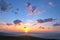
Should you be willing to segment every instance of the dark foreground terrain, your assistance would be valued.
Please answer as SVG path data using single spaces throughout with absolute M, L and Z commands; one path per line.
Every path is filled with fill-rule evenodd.
M 35 37 L 29 36 L 0 36 L 0 40 L 57 40 L 55 39 L 47 39 Z

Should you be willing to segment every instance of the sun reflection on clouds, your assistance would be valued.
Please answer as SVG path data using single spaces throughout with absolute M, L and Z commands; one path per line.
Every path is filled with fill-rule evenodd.
M 15 25 L 17 26 L 13 25 L 9 25 L 11 26 L 5 25 L 0 25 L 0 31 L 3 30 L 3 31 L 14 32 L 22 32 L 26 33 L 31 32 L 56 32 L 60 30 L 60 28 L 59 30 L 60 26 L 59 28 L 57 27 L 50 26 L 48 27 L 44 26 L 40 27 L 37 26 L 39 25 L 34 26 L 33 27 L 31 23 L 21 23 L 21 25 Z

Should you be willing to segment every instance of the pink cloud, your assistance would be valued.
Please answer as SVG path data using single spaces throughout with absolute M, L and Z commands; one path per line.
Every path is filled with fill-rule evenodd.
M 35 6 L 31 5 L 31 3 L 27 3 L 25 4 L 28 11 L 28 14 L 26 15 L 32 15 L 37 14 L 41 14 L 45 12 L 45 10 L 40 10 L 42 11 L 38 10 L 39 9 Z
M 41 14 L 45 12 L 47 10 L 45 10 L 38 11 L 39 14 Z
M 47 3 L 51 6 L 55 5 L 52 3 L 54 2 L 52 2 Z

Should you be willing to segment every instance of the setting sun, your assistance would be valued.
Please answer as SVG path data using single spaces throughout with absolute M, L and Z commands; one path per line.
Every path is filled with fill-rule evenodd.
M 25 33 L 29 32 L 29 28 L 28 27 L 24 27 L 24 31 Z

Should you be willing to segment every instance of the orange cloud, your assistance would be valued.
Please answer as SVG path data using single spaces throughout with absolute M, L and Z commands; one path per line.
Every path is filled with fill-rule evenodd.
M 11 26 L 4 25 L 0 25 L 0 31 L 4 31 L 11 32 L 25 32 L 27 30 L 29 32 L 60 32 L 60 27 L 50 27 L 52 26 L 47 27 L 43 26 L 44 27 L 33 26 L 30 24 L 31 25 L 27 24 L 20 24 L 22 25 L 17 25 L 17 27 L 14 26 L 16 25 L 9 25 Z M 23 28 L 25 27 L 29 29 L 27 29 Z

